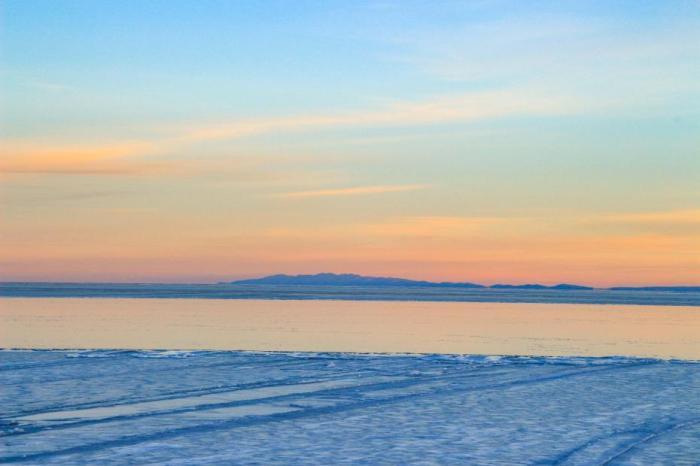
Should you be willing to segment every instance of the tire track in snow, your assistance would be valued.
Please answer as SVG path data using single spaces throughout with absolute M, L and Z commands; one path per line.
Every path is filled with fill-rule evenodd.
M 696 418 L 665 426 L 664 428 L 651 432 L 647 435 L 637 440 L 626 445 L 623 445 L 621 449 L 601 463 L 600 466 L 607 466 L 626 456 L 635 450 L 661 437 L 669 434 L 675 431 L 683 429 L 692 426 L 700 424 L 700 418 Z
M 140 373 L 168 372 L 182 370 L 189 370 L 203 368 L 222 367 L 239 364 L 241 361 L 228 361 L 224 362 L 215 362 L 207 364 L 189 365 L 161 368 L 151 367 L 146 367 L 139 369 L 133 369 L 115 373 L 111 373 L 87 375 L 77 374 L 71 377 L 55 378 L 48 377 L 44 379 L 28 381 L 20 381 L 3 384 L 6 386 L 37 384 L 75 380 L 85 380 Z M 244 365 L 253 364 L 257 365 L 262 363 L 266 367 L 289 364 L 297 365 L 302 364 L 300 361 L 292 361 L 288 358 L 276 358 L 271 361 L 260 360 L 256 361 L 246 360 Z M 95 364 L 104 364 L 106 358 L 82 358 L 76 357 L 66 361 L 62 360 L 49 363 L 34 363 L 37 364 L 45 364 L 53 366 L 59 366 L 65 363 L 76 363 L 80 362 L 85 364 L 85 359 L 94 359 Z M 46 368 L 43 366 L 33 366 L 25 365 L 19 370 L 35 368 Z M 109 362 L 123 362 L 123 359 L 118 360 L 114 359 Z M 12 367 L 5 370 L 14 370 Z M 306 364 L 311 364 L 307 360 Z
M 642 362 L 636 363 L 561 371 L 557 373 L 472 387 L 452 387 L 430 392 L 410 393 L 381 399 L 353 401 L 329 406 L 304 408 L 265 415 L 254 415 L 203 424 L 182 427 L 146 434 L 138 434 L 50 451 L 20 455 L 0 457 L 0 462 L 9 463 L 40 460 L 60 456 L 83 453 L 89 453 L 106 449 L 132 445 L 152 441 L 162 440 L 189 434 L 231 429 L 316 416 L 341 413 L 364 408 L 397 403 L 426 396 L 441 396 L 458 393 L 477 392 L 495 389 L 505 389 L 606 372 L 645 367 L 656 364 L 656 362 Z M 397 382 L 391 383 L 386 382 L 365 386 L 323 390 L 305 394 L 306 398 L 316 395 L 357 395 L 360 388 L 364 389 L 399 388 Z M 255 400 L 256 403 L 298 398 L 298 395 L 286 395 L 265 400 Z M 227 403 L 215 408 L 241 406 L 236 404 Z M 408 385 L 418 385 L 418 381 Z M 419 383 L 426 383 L 423 379 Z M 350 399 L 359 399 L 355 396 Z M 212 405 L 209 409 L 215 409 Z
M 552 459 L 539 461 L 534 464 L 541 465 L 551 465 L 555 466 L 566 465 L 579 454 L 592 447 L 600 446 L 605 443 L 617 438 L 623 439 L 632 437 L 631 441 L 624 442 L 624 440 L 608 449 L 613 452 L 604 460 L 597 465 L 602 466 L 612 464 L 618 459 L 630 452 L 659 437 L 667 434 L 679 429 L 692 426 L 700 423 L 700 418 L 695 418 L 673 423 L 665 423 L 663 427 L 655 430 L 645 426 L 651 424 L 651 421 L 647 422 L 636 428 L 622 431 L 617 431 L 610 433 L 605 433 L 590 439 L 578 446 Z
M 221 388 L 225 389 L 234 389 L 245 384 L 219 385 L 179 390 L 166 391 L 149 396 L 139 398 L 131 397 L 126 397 L 69 404 L 53 407 L 49 406 L 21 411 L 0 413 L 0 421 L 13 419 L 19 417 L 49 412 L 107 406 L 111 406 L 164 399 L 168 399 L 179 394 L 195 393 L 199 390 L 205 391 L 209 389 L 214 390 Z M 146 368 L 135 371 L 127 371 L 117 374 L 100 374 L 89 376 L 52 380 L 49 382 L 59 382 L 71 380 L 108 379 L 114 376 L 122 376 L 137 373 L 159 373 L 177 371 L 186 371 L 231 366 L 238 362 L 216 362 L 216 363 L 182 367 L 174 367 L 159 369 Z M 279 368 L 283 369 L 299 367 L 311 369 L 337 360 L 350 361 L 360 361 L 360 358 L 350 359 L 346 357 L 325 357 L 306 357 L 301 360 L 289 357 L 277 358 L 272 361 L 265 361 L 264 368 Z M 368 367 L 352 371 L 353 374 L 374 373 L 378 375 L 388 375 L 395 374 L 397 370 L 406 370 L 412 367 L 407 360 L 406 363 L 390 371 Z M 479 365 L 468 366 L 449 361 L 448 364 L 441 364 L 440 367 L 457 367 L 461 370 L 468 371 L 483 370 L 492 367 Z M 244 365 L 235 368 L 238 370 L 246 370 L 259 371 L 261 367 L 256 367 L 257 361 L 246 360 Z M 25 387 L 32 384 L 40 384 L 40 382 L 33 382 L 26 384 L 18 383 L 3 384 L 5 387 L 20 386 Z M 269 381 L 249 382 L 251 386 L 258 383 L 265 383 Z M 342 370 L 345 368 L 335 368 L 335 370 Z
M 181 400 L 219 394 L 219 395 L 234 394 L 243 390 L 256 389 L 263 389 L 315 383 L 353 378 L 352 381 L 363 382 L 362 378 L 357 378 L 358 372 L 346 373 L 341 372 L 326 378 L 304 379 L 294 377 L 275 383 L 264 381 L 247 384 L 237 384 L 228 389 L 218 387 L 202 390 L 198 393 L 189 394 L 184 391 L 177 393 L 173 396 L 159 397 L 148 399 L 129 400 L 122 403 L 92 405 L 84 409 L 116 407 L 121 406 L 125 407 L 153 401 Z M 30 426 L 22 430 L 17 430 L 0 434 L 0 437 L 8 437 L 39 432 L 45 430 L 55 430 L 78 426 L 123 420 L 129 420 L 143 417 L 160 416 L 191 411 L 200 411 L 253 404 L 258 404 L 263 401 L 283 401 L 289 398 L 295 398 L 299 394 L 290 394 L 256 398 L 252 400 L 201 404 L 186 408 L 146 412 L 127 416 L 120 415 L 91 420 L 68 422 L 62 424 Z M 496 366 L 480 370 L 474 369 L 452 374 L 419 378 L 403 374 L 397 374 L 374 377 L 403 379 L 399 381 L 385 381 L 372 383 L 358 384 L 340 389 L 329 389 L 308 393 L 307 396 L 330 394 L 335 396 L 337 390 L 349 390 L 357 388 L 373 388 L 377 389 L 400 388 L 422 384 L 426 384 L 465 378 L 480 377 L 499 375 L 505 372 L 510 373 L 515 371 L 505 371 L 503 367 Z M 73 411 L 64 407 L 57 410 L 41 410 L 28 416 Z M 22 421 L 20 415 L 2 420 L 9 421 Z M 181 394 L 188 396 L 177 396 Z
M 102 400 L 43 408 L 16 412 L 4 413 L 0 414 L 0 420 L 5 420 L 22 416 L 26 416 L 46 412 L 62 411 L 67 409 L 77 409 L 104 406 L 112 406 L 137 402 L 155 400 L 159 399 L 159 395 L 152 395 L 154 396 L 139 398 L 120 398 L 108 400 Z M 269 368 L 306 367 L 312 368 L 318 365 L 324 365 L 321 361 L 306 362 L 285 360 L 264 365 L 265 369 Z M 160 373 L 166 371 L 189 371 L 190 367 L 177 367 L 150 371 L 147 368 L 140 372 Z M 215 363 L 215 364 L 195 366 L 193 369 L 209 368 L 235 365 L 235 363 Z M 202 390 L 206 390 L 207 386 L 203 388 L 195 388 L 177 391 L 165 392 L 166 396 L 180 392 L 184 392 Z M 261 368 L 250 365 L 236 367 L 237 370 L 246 369 L 246 370 L 259 371 Z M 108 379 L 112 375 L 97 375 L 93 378 Z M 23 386 L 26 384 L 16 383 L 3 385 L 7 387 L 17 385 Z M 218 385 L 210 388 L 214 389 L 222 385 Z M 78 380 L 78 378 L 73 378 L 69 380 Z M 120 375 L 128 375 L 128 372 Z M 239 384 L 234 384 L 233 387 Z
M 195 388 L 187 390 L 176 390 L 149 397 L 120 399 L 104 403 L 96 402 L 68 405 L 63 405 L 54 409 L 42 409 L 24 412 L 14 415 L 0 418 L 0 421 L 13 421 L 30 416 L 45 415 L 67 411 L 74 411 L 125 406 L 158 401 L 164 401 L 218 394 L 225 394 L 244 390 L 281 387 L 296 384 L 305 384 L 330 381 L 348 377 L 348 374 L 339 373 L 331 376 L 318 378 L 302 377 L 293 377 L 227 385 L 219 385 L 211 387 Z M 20 435 L 41 430 L 62 428 L 63 424 L 49 427 L 31 428 L 22 431 L 9 433 L 0 433 L 0 437 Z

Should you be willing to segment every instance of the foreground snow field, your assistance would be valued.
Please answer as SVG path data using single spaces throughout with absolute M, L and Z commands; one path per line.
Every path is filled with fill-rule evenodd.
M 181 352 L 173 351 L 0 351 L 0 463 L 47 464 L 261 464 L 551 464 L 574 465 L 603 464 L 698 464 L 700 460 L 700 363 L 621 358 L 566 358 L 411 355 L 377 355 L 326 353 Z

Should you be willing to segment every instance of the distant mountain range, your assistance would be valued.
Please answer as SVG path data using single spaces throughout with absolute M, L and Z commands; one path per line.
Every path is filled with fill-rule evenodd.
M 287 285 L 322 285 L 345 286 L 397 286 L 430 287 L 473 288 L 486 288 L 482 285 L 465 282 L 441 282 L 419 281 L 407 279 L 388 277 L 374 277 L 351 274 L 320 273 L 311 275 L 288 275 L 280 274 L 254 279 L 242 280 L 231 282 L 233 284 Z
M 459 288 L 473 288 L 477 289 L 490 288 L 496 289 L 557 290 L 592 290 L 592 287 L 569 284 L 560 284 L 553 286 L 547 286 L 539 284 L 512 285 L 504 284 L 499 284 L 488 287 L 483 285 L 467 282 L 441 282 L 421 281 L 390 277 L 374 277 L 351 274 L 320 273 L 309 275 L 291 275 L 279 274 L 260 278 L 234 281 L 229 283 L 240 285 L 315 285 L 320 286 L 324 285 L 341 286 L 393 286 L 416 287 Z
M 566 284 L 563 283 L 552 286 L 548 286 L 539 284 L 526 284 L 520 285 L 500 284 L 496 284 L 489 287 L 495 289 L 517 289 L 540 290 L 550 289 L 557 290 L 590 290 L 594 289 L 593 287 L 583 286 L 584 285 Z
M 593 290 L 593 287 L 564 283 L 551 286 L 539 284 L 525 284 L 521 285 L 503 284 L 497 284 L 489 286 L 468 282 L 437 282 L 414 280 L 391 277 L 375 277 L 352 274 L 319 273 L 306 275 L 292 275 L 280 274 L 252 279 L 241 280 L 225 283 L 240 285 L 288 285 L 333 286 L 392 286 L 446 288 L 477 289 L 520 290 L 557 290 L 564 291 Z M 598 288 L 602 290 L 627 291 L 641 291 L 700 292 L 700 286 L 644 286 L 640 287 L 622 287 Z
M 642 287 L 614 287 L 608 288 L 609 290 L 622 291 L 664 291 L 687 292 L 700 292 L 700 286 L 644 286 Z

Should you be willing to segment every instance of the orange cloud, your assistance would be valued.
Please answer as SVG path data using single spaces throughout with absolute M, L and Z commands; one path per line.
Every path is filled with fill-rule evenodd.
M 611 216 L 603 216 L 602 219 L 611 222 L 649 224 L 655 223 L 668 224 L 700 224 L 700 209 L 690 210 L 676 210 L 656 212 L 632 213 L 628 213 Z
M 381 237 L 416 237 L 420 238 L 429 237 L 462 237 L 472 235 L 505 224 L 512 224 L 519 219 L 492 217 L 469 217 L 447 216 L 414 216 L 397 218 L 374 224 L 359 225 L 353 229 L 356 233 Z
M 340 196 L 348 196 L 402 192 L 420 190 L 428 187 L 428 185 L 414 184 L 410 185 L 392 185 L 366 186 L 345 188 L 291 192 L 282 194 L 278 197 L 289 198 L 308 198 L 317 197 Z
M 43 173 L 60 174 L 136 174 L 155 169 L 159 164 L 129 161 L 123 160 L 126 158 L 140 156 L 154 149 L 153 144 L 142 142 L 129 142 L 106 145 L 64 145 L 52 146 L 44 144 L 21 143 L 3 143 L 3 156 L 0 160 L 0 173 L 27 173 L 39 174 Z
M 637 213 L 623 213 L 608 215 L 600 215 L 580 220 L 580 225 L 586 228 L 601 229 L 608 232 L 626 234 L 633 232 L 644 234 L 695 236 L 700 243 L 700 210 L 687 209 L 689 210 L 675 210 Z
M 55 146 L 24 141 L 3 143 L 4 156 L 0 164 L 0 171 L 5 173 L 132 174 L 153 170 L 153 165 L 139 164 L 137 157 L 178 151 L 197 143 L 220 140 L 233 140 L 249 136 L 282 132 L 316 130 L 344 127 L 395 127 L 470 121 L 516 115 L 560 115 L 580 111 L 584 103 L 567 98 L 559 98 L 549 95 L 510 91 L 496 92 L 482 92 L 435 98 L 419 102 L 397 102 L 376 110 L 341 114 L 299 115 L 295 116 L 259 119 L 247 119 L 217 124 L 172 128 L 164 136 L 160 127 L 157 136 L 141 141 L 89 146 L 78 144 L 66 146 L 59 144 Z

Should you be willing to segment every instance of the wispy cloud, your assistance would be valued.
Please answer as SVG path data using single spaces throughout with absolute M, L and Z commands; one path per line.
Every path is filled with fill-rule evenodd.
M 0 169 L 0 173 L 10 174 L 55 175 L 142 175 L 160 172 L 166 166 L 163 164 L 123 164 L 101 164 L 98 166 L 60 166 L 56 165 L 44 167 L 17 166 Z
M 310 198 L 336 196 L 348 196 L 390 193 L 412 191 L 426 189 L 430 185 L 416 184 L 409 185 L 390 185 L 368 186 L 318 190 L 290 192 L 282 194 L 279 197 L 296 199 L 301 198 Z
M 43 91 L 54 92 L 72 92 L 76 90 L 74 87 L 69 86 L 59 83 L 43 81 L 31 81 L 26 84 L 33 88 L 38 89 Z
M 613 222 L 619 222 L 639 224 L 691 224 L 700 225 L 700 209 L 690 209 L 688 210 L 676 210 L 634 213 L 628 213 L 611 216 L 603 216 L 602 219 Z
M 391 218 L 379 223 L 357 225 L 356 232 L 363 235 L 370 235 L 374 237 L 413 237 L 417 238 L 434 237 L 462 237 L 474 235 L 486 231 L 501 228 L 505 225 L 513 226 L 521 220 L 501 217 L 453 216 L 412 216 L 408 217 Z
M 403 50 L 394 57 L 395 61 L 414 66 L 428 75 L 449 81 L 487 83 L 500 86 L 526 83 L 539 89 L 597 102 L 596 107 L 608 111 L 638 112 L 644 109 L 659 111 L 666 106 L 678 113 L 678 95 L 696 94 L 700 88 L 694 76 L 695 68 L 693 57 L 697 57 L 698 29 L 694 21 L 661 22 L 649 28 L 627 28 L 608 18 L 550 14 L 534 11 L 528 15 L 507 15 L 497 20 L 479 23 L 457 22 L 451 27 L 430 27 L 402 34 L 394 42 Z
M 503 236 L 503 231 L 528 230 L 528 226 L 533 220 L 520 218 L 473 216 L 396 216 L 373 222 L 354 222 L 350 223 L 292 227 L 274 228 L 261 232 L 263 236 L 278 238 L 313 238 L 318 241 L 327 238 L 335 238 L 343 240 L 354 239 L 359 237 L 370 238 L 381 241 L 395 242 L 401 240 L 412 240 L 423 241 L 427 239 L 440 240 L 453 240 L 457 239 L 470 240 L 486 235 L 490 237 Z
M 479 92 L 436 97 L 428 100 L 395 102 L 381 108 L 351 113 L 335 113 L 256 119 L 243 119 L 210 124 L 190 124 L 171 128 L 165 132 L 161 126 L 151 138 L 136 141 L 110 142 L 94 146 L 37 144 L 31 141 L 3 141 L 5 156 L 0 162 L 0 172 L 12 173 L 97 174 L 133 174 L 152 169 L 152 164 L 145 164 L 139 158 L 156 155 L 162 157 L 194 150 L 197 144 L 215 141 L 232 141 L 248 137 L 289 132 L 318 131 L 341 128 L 393 128 L 475 121 L 502 117 L 532 115 L 564 115 L 580 112 L 588 105 L 584 101 L 521 90 Z M 339 194 L 317 194 L 322 195 L 343 195 Z
M 139 158 L 155 150 L 155 144 L 148 142 L 130 142 L 108 143 L 100 145 L 62 144 L 55 145 L 26 142 L 6 141 L 3 144 L 3 156 L 0 160 L 0 173 L 17 174 L 106 174 L 114 175 L 139 174 L 152 171 L 165 164 L 161 163 L 153 163 L 145 162 Z
M 671 235 L 678 235 L 695 238 L 700 242 L 700 209 L 687 209 L 685 210 L 675 210 L 611 214 L 607 214 L 581 219 L 580 224 L 585 228 L 602 229 L 611 233 L 626 234 L 633 232 L 644 234 Z
M 389 241 L 396 245 L 401 241 L 420 241 L 424 246 L 432 244 L 448 248 L 460 243 L 460 247 L 476 244 L 490 244 L 497 248 L 507 244 L 516 247 L 532 244 L 545 245 L 549 242 L 557 242 L 561 253 L 576 254 L 581 247 L 591 251 L 608 252 L 610 248 L 623 250 L 647 247 L 651 249 L 666 247 L 684 242 L 697 242 L 700 237 L 700 210 L 680 210 L 641 213 L 542 216 L 537 214 L 512 216 L 406 216 L 390 217 L 376 222 L 363 222 L 320 224 L 287 228 L 276 228 L 266 231 L 263 235 L 286 238 L 333 238 L 345 240 L 361 237 L 382 241 Z
M 100 200 L 108 198 L 115 198 L 123 195 L 127 191 L 113 190 L 91 190 L 80 189 L 78 192 L 58 193 L 49 191 L 35 190 L 28 191 L 21 196 L 21 203 L 30 205 L 37 204 L 73 202 L 81 203 L 85 201 Z M 16 200 L 19 196 L 15 195 Z
M 251 120 L 240 120 L 182 129 L 181 143 L 216 140 L 228 140 L 261 134 L 349 127 L 397 127 L 454 122 L 463 122 L 511 116 L 532 115 L 565 115 L 579 112 L 586 105 L 583 100 L 531 93 L 526 90 L 476 92 L 447 96 L 442 96 L 418 102 L 397 102 L 380 109 L 352 113 L 298 116 Z

